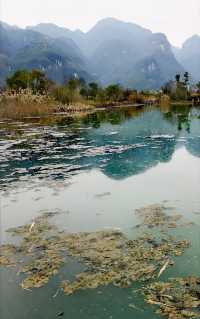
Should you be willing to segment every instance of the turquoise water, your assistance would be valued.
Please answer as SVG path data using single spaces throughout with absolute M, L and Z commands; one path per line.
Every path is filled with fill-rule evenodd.
M 134 227 L 138 221 L 134 213 L 135 209 L 155 203 L 162 203 L 171 207 L 177 212 L 183 214 L 185 219 L 194 221 L 196 226 L 177 229 L 177 236 L 190 239 L 192 245 L 183 256 L 178 258 L 175 266 L 165 271 L 162 280 L 172 276 L 199 275 L 200 261 L 200 109 L 183 107 L 159 109 L 154 107 L 134 111 L 130 109 L 94 113 L 78 120 L 73 118 L 39 119 L 28 119 L 23 122 L 10 123 L 9 121 L 0 123 L 0 164 L 1 214 L 1 242 L 7 242 L 12 240 L 5 231 L 7 228 L 22 225 L 45 210 L 57 210 L 62 212 L 52 220 L 61 228 L 70 232 L 93 231 L 112 227 L 119 228 L 130 236 L 134 236 Z M 59 318 L 59 313 L 64 312 L 63 318 L 77 319 L 81 317 L 85 319 L 92 318 L 120 318 L 155 319 L 160 317 L 153 312 L 154 308 L 146 304 L 140 294 L 136 292 L 140 285 L 135 283 L 130 289 L 120 289 L 112 286 L 78 292 L 68 297 L 61 292 L 54 298 L 61 278 L 71 278 L 83 268 L 71 259 L 65 268 L 45 286 L 31 292 L 22 290 L 19 286 L 21 277 L 16 275 L 16 271 L 0 268 L 0 307 L 3 319 L 19 318 L 44 319 Z

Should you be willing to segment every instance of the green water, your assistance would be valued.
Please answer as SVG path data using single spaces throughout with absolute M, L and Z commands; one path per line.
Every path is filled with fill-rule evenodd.
M 178 237 L 190 239 L 191 246 L 182 257 L 177 258 L 175 266 L 166 270 L 162 277 L 163 280 L 173 276 L 199 275 L 200 263 L 200 182 L 200 109 L 182 107 L 161 109 L 153 108 L 134 110 L 129 109 L 94 113 L 80 119 L 66 118 L 33 119 L 14 123 L 8 121 L 0 123 L 0 178 L 1 200 L 1 242 L 9 242 L 13 240 L 5 231 L 7 228 L 21 225 L 28 222 L 34 217 L 40 215 L 43 210 L 58 210 L 62 212 L 52 220 L 61 228 L 69 232 L 92 231 L 113 227 L 119 228 L 129 236 L 134 236 L 136 220 L 134 209 L 156 203 L 162 203 L 171 207 L 176 212 L 183 214 L 185 219 L 194 221 L 196 226 L 181 228 L 176 231 Z M 42 288 L 29 291 L 22 290 L 19 285 L 22 276 L 16 276 L 16 270 L 0 268 L 0 313 L 2 319 L 44 319 L 59 318 L 59 313 L 64 312 L 63 318 L 78 319 L 124 318 L 155 319 L 160 317 L 153 312 L 155 308 L 146 304 L 141 296 L 136 290 L 141 286 L 136 282 L 131 288 L 121 289 L 112 286 L 78 292 L 71 296 L 65 296 L 60 290 L 55 298 L 61 279 L 71 278 L 83 268 L 72 259 L 68 264 L 60 270 L 59 274 L 50 280 L 48 284 Z

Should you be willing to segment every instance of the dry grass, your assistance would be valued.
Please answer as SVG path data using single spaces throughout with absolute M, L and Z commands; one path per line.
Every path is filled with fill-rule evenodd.
M 74 105 L 60 105 L 51 97 L 47 95 L 37 95 L 33 94 L 31 90 L 23 90 L 19 92 L 13 92 L 7 91 L 0 95 L 0 118 L 18 119 L 22 119 L 26 117 L 34 117 L 41 116 L 50 115 L 54 113 L 59 113 L 64 112 L 66 113 L 83 112 L 87 111 L 91 109 L 91 105 L 86 105 L 82 103 L 77 103 Z
M 55 106 L 55 101 L 51 98 L 45 95 L 33 95 L 30 90 L 23 90 L 23 91 L 12 93 L 8 91 L 4 92 L 0 97 L 0 117 L 3 118 L 21 119 L 21 118 L 33 116 L 39 116 L 49 114 L 54 112 Z

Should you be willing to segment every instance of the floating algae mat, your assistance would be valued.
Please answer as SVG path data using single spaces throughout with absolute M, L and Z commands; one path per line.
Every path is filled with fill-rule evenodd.
M 62 265 L 67 267 L 67 262 L 70 257 L 74 258 L 85 266 L 85 271 L 77 274 L 74 280 L 70 282 L 66 280 L 59 283 L 65 294 L 69 295 L 79 290 L 88 289 L 93 289 L 103 285 L 113 284 L 113 285 L 124 288 L 129 287 L 134 281 L 145 281 L 155 279 L 161 276 L 167 267 L 173 266 L 174 262 L 174 257 L 182 255 L 190 243 L 186 240 L 179 240 L 173 236 L 168 231 L 169 228 L 175 228 L 181 225 L 181 215 L 170 213 L 162 205 L 153 205 L 140 209 L 136 212 L 141 222 L 139 226 L 141 234 L 137 238 L 133 239 L 127 238 L 122 232 L 115 230 L 106 230 L 88 233 L 76 233 L 72 234 L 60 230 L 49 221 L 57 212 L 45 213 L 35 219 L 29 224 L 8 230 L 12 235 L 21 238 L 20 242 L 18 246 L 10 245 L 2 245 L 0 253 L 0 265 L 7 267 L 16 267 L 19 273 L 25 274 L 20 286 L 25 289 L 39 288 L 47 283 L 49 279 L 57 274 Z
M 149 228 L 153 228 L 158 227 L 165 229 L 170 228 L 175 228 L 178 226 L 177 222 L 181 221 L 182 215 L 178 214 L 172 214 L 170 215 L 166 214 L 166 210 L 165 206 L 154 204 L 156 205 L 152 205 L 145 207 L 136 210 L 136 212 L 140 217 L 142 220 L 142 224 L 137 226 L 145 226 Z
M 159 282 L 153 283 L 145 288 L 143 292 L 148 303 L 150 304 L 159 305 L 160 310 L 157 312 L 164 315 L 171 319 L 192 318 L 200 318 L 200 278 L 194 277 L 189 277 L 187 278 L 178 278 L 172 279 L 168 282 Z

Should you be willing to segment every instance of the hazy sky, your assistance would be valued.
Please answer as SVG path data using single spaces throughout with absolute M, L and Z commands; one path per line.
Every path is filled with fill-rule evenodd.
M 164 32 L 168 37 L 172 44 L 180 46 L 185 39 L 195 34 L 200 34 L 200 0 L 0 0 L 1 8 L 0 19 L 6 22 L 23 27 L 37 24 L 41 22 L 50 22 L 73 29 L 79 29 L 86 31 L 89 29 L 99 20 L 106 17 L 114 17 L 125 21 L 137 23 L 152 30 L 154 32 Z

